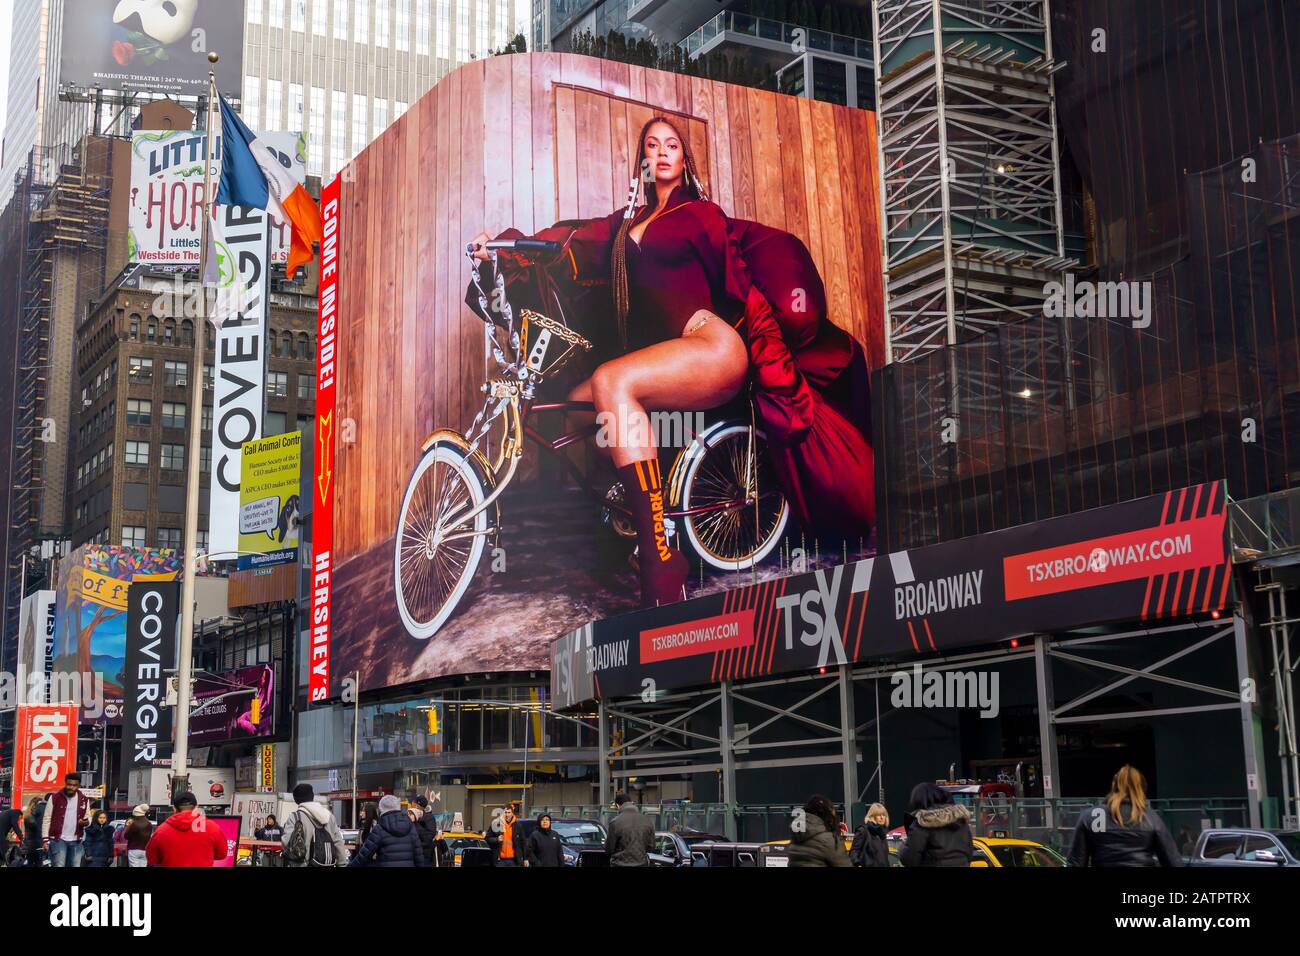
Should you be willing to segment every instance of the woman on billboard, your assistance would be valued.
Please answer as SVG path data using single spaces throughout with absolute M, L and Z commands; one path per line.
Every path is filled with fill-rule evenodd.
M 779 302 L 825 292 L 805 249 L 808 270 L 768 269 L 769 288 L 751 276 L 736 237 L 748 235 L 755 250 L 777 235 L 799 241 L 778 230 L 730 219 L 707 196 L 685 138 L 672 120 L 656 115 L 641 130 L 627 207 L 601 219 L 586 221 L 569 231 L 559 264 L 578 284 L 610 283 L 622 355 L 605 362 L 569 393 L 570 401 L 592 402 L 611 440 L 607 442 L 636 530 L 643 606 L 682 600 L 688 568 L 685 557 L 667 542 L 664 531 L 662 477 L 647 413 L 662 410 L 694 412 L 714 409 L 737 397 L 753 372 L 757 410 L 770 440 L 790 448 L 805 442 L 828 413 L 843 418 L 807 382 L 783 337 L 781 310 L 774 311 L 768 296 Z M 870 448 L 863 431 L 846 420 L 831 427 L 841 442 L 814 441 L 814 455 L 774 463 L 796 516 L 806 526 L 822 524 L 805 503 L 824 494 L 818 483 L 843 486 L 842 502 L 833 511 L 837 533 L 864 536 L 872 525 Z M 479 257 L 487 260 L 487 233 L 473 239 Z M 847 484 L 835 475 L 859 476 Z M 511 229 L 503 237 L 523 235 Z M 766 250 L 781 250 L 779 241 Z

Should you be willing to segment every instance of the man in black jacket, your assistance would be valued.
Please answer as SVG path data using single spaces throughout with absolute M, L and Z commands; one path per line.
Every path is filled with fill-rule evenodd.
M 610 866 L 649 866 L 649 854 L 654 850 L 654 823 L 641 813 L 639 807 L 624 793 L 619 793 L 614 800 L 619 812 L 610 824 L 605 846 L 609 859 Z
M 428 799 L 423 795 L 418 795 L 415 800 L 417 811 L 416 823 L 421 831 L 419 835 L 426 854 L 426 865 L 433 866 L 438 866 L 442 864 L 441 855 L 446 848 L 445 841 L 441 839 L 437 820 L 431 811 Z

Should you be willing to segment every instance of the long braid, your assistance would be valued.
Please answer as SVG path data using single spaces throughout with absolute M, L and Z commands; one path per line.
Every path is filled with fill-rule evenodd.
M 613 296 L 621 345 L 625 353 L 628 347 L 627 318 L 630 308 L 626 254 L 626 249 L 638 192 L 644 192 L 645 203 L 652 211 L 657 204 L 657 192 L 645 189 L 643 171 L 645 160 L 645 140 L 650 127 L 657 123 L 664 123 L 673 129 L 682 145 L 685 168 L 685 185 L 694 198 L 708 200 L 692 154 L 680 132 L 672 122 L 663 116 L 654 116 L 643 126 L 633 167 L 633 176 L 627 209 L 614 240 L 611 257 Z

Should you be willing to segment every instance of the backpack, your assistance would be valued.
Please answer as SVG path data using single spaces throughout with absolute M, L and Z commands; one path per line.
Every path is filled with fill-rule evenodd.
M 305 822 L 313 827 L 313 833 L 309 849 L 304 822 L 300 820 L 289 840 L 288 844 L 283 853 L 284 860 L 293 865 L 302 865 L 331 867 L 335 865 L 333 844 L 331 840 L 321 838 L 321 831 L 326 829 L 316 824 L 314 820 L 303 811 L 297 812 L 305 818 Z

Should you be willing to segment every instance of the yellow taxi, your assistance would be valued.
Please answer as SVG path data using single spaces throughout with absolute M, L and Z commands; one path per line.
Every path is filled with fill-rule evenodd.
M 451 831 L 443 831 L 442 835 L 452 856 L 452 864 L 460 867 L 462 860 L 462 850 L 467 847 L 478 847 L 487 848 L 488 844 L 483 833 L 468 831 L 461 832 Z
M 1036 867 L 1059 868 L 1066 866 L 1066 860 L 1053 849 L 1037 842 L 1003 837 L 973 837 L 974 854 L 971 867 L 1016 868 L 1029 868 Z

